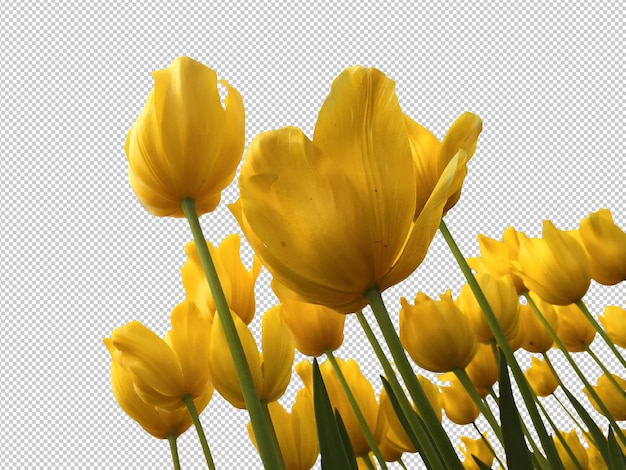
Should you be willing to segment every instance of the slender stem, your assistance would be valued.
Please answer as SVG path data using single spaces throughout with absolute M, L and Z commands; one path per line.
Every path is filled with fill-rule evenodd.
M 217 309 L 217 314 L 221 322 L 229 348 L 235 364 L 245 403 L 248 410 L 259 453 L 265 467 L 272 470 L 285 468 L 281 455 L 275 453 L 270 437 L 266 432 L 267 426 L 261 404 L 256 390 L 251 372 L 227 302 L 198 219 L 193 199 L 187 198 L 181 201 L 181 205 L 189 223 L 197 251 Z
M 545 426 L 535 404 L 535 400 L 529 385 L 520 367 L 497 319 L 468 264 L 449 231 L 443 219 L 438 227 L 453 254 L 485 316 L 487 322 L 500 348 L 504 353 L 508 366 L 511 370 L 529 414 L 547 457 L 550 462 L 555 462 L 556 468 L 562 468 L 554 443 L 546 431 Z
M 266 431 L 269 437 L 272 442 L 273 449 L 276 454 L 281 456 L 282 463 L 284 463 L 284 459 L 282 457 L 282 453 L 279 442 L 277 438 L 276 432 L 273 424 L 269 410 L 268 403 L 266 400 L 261 400 L 261 404 L 263 411 L 265 419 L 265 423 L 267 427 Z M 287 468 L 283 464 L 283 469 Z
M 386 378 L 390 384 L 397 399 L 402 409 L 403 414 L 408 422 L 411 430 L 419 442 L 425 455 L 425 459 L 433 465 L 437 464 L 437 468 L 445 469 L 445 467 L 432 443 L 425 430 L 423 425 L 419 420 L 405 394 L 397 378 L 396 373 L 386 356 L 377 338 L 363 314 L 362 311 L 357 311 L 356 316 L 382 367 Z
M 500 443 L 504 445 L 502 433 L 500 426 L 491 410 L 483 401 L 477 392 L 465 370 L 458 368 L 452 371 L 470 396 L 493 430 Z
M 458 456 L 431 405 L 409 362 L 399 338 L 382 299 L 380 290 L 377 286 L 367 290 L 365 294 L 372 309 L 384 338 L 400 373 L 414 402 L 418 409 L 427 429 L 445 462 L 448 468 L 463 468 Z
M 482 434 L 475 421 L 473 421 L 472 424 L 475 430 L 476 430 L 480 437 L 483 442 L 484 442 L 491 453 L 503 469 L 507 467 L 504 464 L 498 456 L 493 447 L 486 437 Z
M 622 366 L 626 368 L 626 360 L 619 351 L 614 344 L 610 339 L 607 334 L 598 322 L 589 311 L 585 304 L 581 300 L 577 300 L 576 304 L 603 339 L 622 365 Z
M 343 373 L 339 364 L 330 348 L 326 348 L 325 353 L 332 366 L 335 373 L 343 389 L 366 439 L 381 468 L 386 469 L 387 466 L 383 456 L 369 427 L 357 401 Z
M 622 387 L 620 385 L 615 378 L 613 374 L 609 371 L 596 354 L 592 350 L 589 345 L 584 345 L 585 352 L 587 352 L 601 369 L 608 379 L 613 385 L 622 395 L 626 395 L 626 390 Z
M 583 426 L 569 410 L 557 396 L 556 391 L 552 393 L 553 398 L 558 402 L 561 407 L 566 413 L 570 418 L 577 426 L 583 434 L 587 431 L 585 429 Z
M 626 444 L 626 438 L 607 408 L 578 366 L 552 327 L 543 315 L 530 295 L 524 294 L 528 303 L 542 324 L 564 356 L 580 380 L 591 397 L 596 403 L 600 409 L 602 414 L 607 418 L 614 429 L 616 435 Z M 566 388 L 557 373 L 554 367 L 546 354 L 544 354 L 544 358 L 561 387 Z
M 189 393 L 183 397 L 183 398 L 193 422 L 197 432 L 205 457 L 209 470 L 215 470 L 215 466 L 213 460 L 208 444 L 202 425 L 200 421 L 199 416 L 192 397 Z
M 177 437 L 175 434 L 171 434 L 166 438 L 168 439 L 173 463 L 174 470 L 181 470 L 178 451 L 177 441 Z
M 376 468 L 374 464 L 371 459 L 369 454 L 364 454 L 359 457 L 364 463 L 365 467 L 369 470 L 376 470 Z
M 401 457 L 399 457 L 396 461 L 404 470 L 408 470 L 408 469 L 404 463 Z

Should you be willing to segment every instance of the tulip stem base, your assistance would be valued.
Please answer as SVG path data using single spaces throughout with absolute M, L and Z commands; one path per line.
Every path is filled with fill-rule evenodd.
M 178 451 L 177 440 L 177 436 L 174 434 L 170 434 L 167 438 L 169 442 L 170 451 L 171 451 L 172 458 L 174 470 L 181 470 Z
M 390 318 L 378 287 L 374 287 L 367 290 L 365 294 L 396 365 L 428 431 L 448 468 L 463 468 L 458 456 L 448 436 L 443 428 L 418 379 L 410 364 L 395 328 Z
M 267 432 L 267 424 L 260 400 L 256 390 L 251 372 L 227 302 L 197 216 L 194 200 L 187 198 L 181 201 L 181 206 L 188 220 L 198 254 L 214 300 L 219 318 L 236 367 L 237 374 L 241 387 L 245 403 L 250 417 L 253 430 L 257 443 L 260 456 L 266 469 L 279 470 L 284 469 L 284 463 L 281 455 L 276 453 L 270 437 Z
M 193 422 L 195 427 L 204 453 L 208 468 L 211 470 L 215 470 L 215 466 L 202 425 L 200 421 L 198 413 L 191 395 L 187 394 L 183 398 Z
M 387 469 L 386 463 L 368 425 L 356 399 L 331 349 L 327 348 L 325 353 L 332 366 L 335 373 L 353 410 L 365 437 L 378 462 L 382 469 Z
M 465 258 L 453 238 L 444 221 L 442 219 L 439 226 L 440 231 L 454 256 L 485 316 L 487 322 L 500 348 L 504 354 L 508 365 L 512 372 L 518 387 L 547 457 L 550 462 L 560 462 L 553 440 L 549 437 L 542 419 L 535 404 L 536 399 L 519 365 L 500 325 Z M 556 468 L 563 468 L 558 463 Z
M 626 360 L 619 351 L 614 344 L 610 339 L 605 331 L 598 322 L 589 311 L 585 304 L 584 304 L 582 300 L 579 300 L 575 302 L 577 306 L 582 312 L 598 333 L 603 339 L 614 354 L 622 366 L 626 368 Z

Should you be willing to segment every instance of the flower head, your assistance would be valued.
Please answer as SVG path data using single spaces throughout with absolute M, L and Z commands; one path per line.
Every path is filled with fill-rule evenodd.
M 609 338 L 612 341 L 617 345 L 623 348 L 626 348 L 626 309 L 615 306 L 606 306 L 603 315 L 599 316 L 599 319 Z
M 449 386 L 440 386 L 443 407 L 447 417 L 456 424 L 463 425 L 473 423 L 479 415 L 479 409 L 471 397 L 465 389 L 457 377 L 451 371 L 440 376 L 440 380 L 450 382 Z
M 552 337 L 530 305 L 526 304 L 520 306 L 520 319 L 519 321 L 522 337 L 521 347 L 529 352 L 536 353 L 545 353 L 552 347 L 553 343 Z M 531 292 L 530 295 L 545 319 L 554 331 L 558 331 L 558 318 L 554 306 L 545 302 Z
M 491 468 L 495 456 L 492 450 L 487 443 L 487 431 L 485 431 L 482 438 L 473 439 L 463 435 L 460 439 L 464 446 L 459 446 L 459 449 L 464 457 L 463 468 L 467 470 L 480 470 L 480 467 L 476 463 L 473 457 L 474 456 Z
M 557 335 L 569 352 L 581 352 L 592 343 L 596 335 L 596 331 L 594 327 L 577 305 L 572 304 L 565 306 L 554 306 L 557 313 L 558 323 Z
M 602 374 L 599 378 L 596 386 L 592 386 L 600 399 L 604 404 L 608 411 L 615 421 L 622 421 L 626 420 L 626 380 L 616 375 L 612 374 L 613 377 L 621 387 L 621 391 L 617 389 L 606 374 Z M 605 414 L 586 388 L 582 390 L 587 396 L 590 402 L 599 413 Z
M 484 397 L 488 395 L 489 391 L 498 379 L 498 365 L 491 344 L 480 343 L 478 348 L 471 362 L 466 366 L 465 370 L 472 384 L 478 392 L 480 396 Z
M 212 211 L 219 203 L 221 191 L 232 181 L 243 151 L 245 134 L 243 102 L 239 93 L 224 80 L 220 82 L 228 91 L 222 107 L 216 72 L 188 57 L 178 57 L 168 68 L 153 72 L 154 85 L 139 116 L 127 135 L 125 150 L 129 165 L 129 182 L 140 202 L 151 213 L 158 216 L 184 217 L 180 203 L 182 199 L 191 198 L 195 201 L 196 211 L 200 214 Z
M 532 363 L 530 368 L 526 370 L 525 375 L 535 394 L 542 397 L 546 397 L 552 394 L 558 386 L 558 382 L 549 366 L 546 362 L 535 357 L 532 357 Z
M 300 129 L 290 127 L 263 133 L 255 138 L 246 152 L 239 182 L 241 197 L 239 203 L 231 207 L 252 247 L 280 285 L 279 297 L 321 304 L 347 314 L 367 304 L 365 292 L 374 287 L 383 290 L 407 277 L 420 264 L 437 229 L 448 200 L 462 186 L 469 154 L 461 148 L 445 167 L 423 206 L 418 205 L 417 171 L 412 152 L 410 130 L 394 91 L 394 83 L 378 70 L 351 66 L 337 77 L 319 114 L 312 141 L 308 139 Z
M 580 440 L 575 429 L 567 433 L 563 431 L 559 431 L 560 434 L 564 439 L 567 445 L 574 455 L 576 462 L 575 462 L 566 450 L 564 446 L 556 436 L 553 437 L 554 443 L 558 454 L 563 464 L 565 470 L 574 470 L 580 468 L 587 469 L 589 464 L 587 453 Z

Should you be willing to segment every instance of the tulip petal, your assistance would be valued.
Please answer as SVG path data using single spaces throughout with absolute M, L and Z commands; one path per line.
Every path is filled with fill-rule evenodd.
M 262 319 L 262 338 L 263 360 L 263 391 L 262 398 L 269 402 L 276 401 L 284 392 L 290 380 L 294 355 L 294 347 L 291 341 L 289 333 L 282 320 L 281 305 L 277 305 L 266 312 Z

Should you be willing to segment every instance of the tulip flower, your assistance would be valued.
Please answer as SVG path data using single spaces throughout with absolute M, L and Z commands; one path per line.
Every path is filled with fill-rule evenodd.
M 616 306 L 605 306 L 604 315 L 599 316 L 599 319 L 609 338 L 615 344 L 623 348 L 626 348 L 626 310 Z
M 472 384 L 482 398 L 488 395 L 490 389 L 498 381 L 498 365 L 491 344 L 480 343 L 476 352 L 470 363 L 466 366 L 465 370 Z
M 447 417 L 453 422 L 460 425 L 470 424 L 475 421 L 479 414 L 479 410 L 476 404 L 455 375 L 451 372 L 439 376 L 441 381 L 450 381 L 450 386 L 440 386 L 443 408 Z
M 228 305 L 242 320 L 246 324 L 250 324 L 255 312 L 255 303 L 254 286 L 261 269 L 261 264 L 257 257 L 253 258 L 252 268 L 248 271 L 243 264 L 240 257 L 240 235 L 233 234 L 226 237 L 216 250 L 207 240 L 207 245 L 218 274 Z M 195 244 L 192 240 L 184 248 L 188 258 L 181 269 L 183 283 L 186 293 L 187 299 L 192 301 L 212 318 L 216 310 L 215 303 L 199 258 Z
M 487 432 L 484 431 L 483 438 L 473 439 L 463 435 L 460 439 L 464 446 L 459 446 L 459 449 L 464 457 L 463 468 L 467 470 L 480 470 L 480 467 L 476 463 L 473 457 L 474 456 L 490 468 L 491 468 L 494 458 L 495 457 L 492 449 L 487 445 Z
M 279 297 L 321 304 L 345 314 L 367 305 L 366 291 L 376 287 L 381 291 L 408 277 L 422 261 L 438 227 L 447 202 L 460 188 L 466 173 L 467 152 L 460 148 L 442 172 L 423 206 L 418 206 L 418 191 L 422 191 L 412 151 L 410 130 L 394 91 L 394 83 L 378 70 L 352 66 L 340 74 L 334 81 L 329 95 L 320 111 L 312 140 L 308 139 L 300 129 L 289 127 L 260 134 L 252 141 L 245 155 L 239 181 L 241 200 L 231 207 L 253 249 L 280 285 Z
M 518 260 L 512 262 L 516 274 L 520 276 L 529 290 L 534 292 L 546 302 L 556 305 L 569 305 L 581 299 L 589 288 L 591 277 L 589 265 L 584 249 L 572 236 L 555 228 L 551 221 L 545 220 L 543 226 L 543 239 L 528 238 L 522 234 L 518 236 L 520 244 Z
M 511 276 L 516 289 L 517 293 L 520 294 L 527 290 L 521 278 L 512 269 L 511 261 L 517 261 L 519 248 L 518 234 L 513 227 L 508 227 L 503 234 L 501 242 L 479 234 L 477 238 L 479 243 L 481 256 L 467 260 L 471 268 L 478 272 L 484 273 L 488 273 L 496 277 Z
M 356 456 L 367 455 L 371 449 L 360 426 L 356 416 L 329 360 L 320 363 L 320 372 L 329 396 L 332 408 L 338 410 L 342 418 Z M 372 386 L 362 373 L 357 363 L 352 359 L 346 360 L 336 359 L 342 372 L 348 383 L 368 427 L 373 434 L 376 430 L 379 411 L 379 406 Z M 300 377 L 308 390 L 312 393 L 313 389 L 312 380 L 312 365 L 308 360 L 296 364 L 296 372 Z M 378 443 L 380 436 L 374 436 Z
M 453 301 L 448 291 L 436 302 L 423 293 L 418 293 L 415 299 L 415 305 L 411 306 L 405 298 L 401 298 L 402 308 L 400 312 L 400 339 L 404 347 L 416 364 L 425 369 L 434 372 L 447 372 L 458 368 L 463 369 L 469 364 L 477 349 L 477 345 L 470 322 Z
M 262 317 L 262 343 L 263 353 L 259 352 L 251 332 L 237 315 L 231 312 L 238 334 L 240 338 L 259 398 L 270 403 L 277 400 L 283 395 L 291 377 L 291 372 L 294 356 L 294 348 L 281 317 L 280 304 L 267 311 Z M 211 329 L 211 338 L 209 358 L 209 365 L 216 390 L 234 407 L 244 409 L 245 403 L 240 383 L 236 371 L 235 365 L 227 345 L 227 341 L 219 317 L 215 315 Z
M 512 340 L 516 336 L 518 329 L 519 307 L 519 298 L 513 282 L 510 276 L 498 278 L 486 273 L 479 273 L 475 276 L 479 285 L 494 313 L 508 341 Z M 469 319 L 477 340 L 482 343 L 489 343 L 495 339 L 480 305 L 476 299 L 469 284 L 465 284 L 461 290 L 457 302 L 458 307 Z
M 211 385 L 208 363 L 210 322 L 191 302 L 182 302 L 171 312 L 171 328 L 164 340 L 139 322 L 133 321 L 113 331 L 111 337 L 104 340 L 114 361 L 120 364 L 131 378 L 136 392 L 146 402 L 156 407 L 169 411 L 185 407 L 184 398 L 188 394 L 194 399 L 203 396 Z
M 581 310 L 574 303 L 567 306 L 554 306 L 557 313 L 558 323 L 557 335 L 569 352 L 583 352 L 593 341 L 596 334 L 596 330 Z
M 520 305 L 519 323 L 522 335 L 521 347 L 528 352 L 537 353 L 546 353 L 553 345 L 553 341 L 552 337 L 548 331 L 543 325 L 538 316 L 533 310 L 529 304 Z M 529 293 L 543 316 L 554 331 L 558 331 L 558 317 L 554 308 L 551 304 L 546 303 L 534 294 Z
M 287 470 L 308 470 L 314 465 L 319 453 L 319 448 L 317 438 L 312 430 L 315 420 L 312 396 L 308 390 L 302 388 L 297 394 L 290 413 L 287 412 L 279 402 L 273 402 L 268 404 L 269 411 L 284 462 Z M 249 436 L 254 446 L 258 447 L 250 422 L 247 426 Z
M 565 449 L 565 448 L 559 439 L 555 436 L 553 438 L 557 451 L 565 470 L 577 470 L 578 468 L 587 469 L 589 464 L 589 461 L 586 450 L 581 443 L 576 431 L 574 429 L 568 433 L 559 430 L 559 432 L 566 442 L 567 445 L 574 455 L 580 467 L 578 467 L 576 463 Z
M 558 382 L 549 366 L 546 362 L 535 357 L 532 357 L 531 367 L 525 371 L 526 378 L 534 392 L 537 396 L 546 397 L 552 394 L 558 386 Z
M 139 116 L 127 135 L 125 150 L 129 165 L 129 182 L 141 204 L 151 213 L 157 216 L 185 217 L 180 202 L 188 197 L 194 200 L 198 215 L 214 210 L 220 200 L 221 192 L 233 179 L 243 151 L 245 135 L 243 102 L 239 93 L 224 80 L 219 81 L 228 91 L 223 105 L 220 98 L 216 72 L 189 57 L 179 57 L 166 69 L 153 72 L 154 85 Z
M 290 300 L 285 300 L 282 304 L 283 320 L 297 349 L 304 355 L 316 357 L 321 356 L 327 349 L 334 351 L 342 344 L 344 337 L 344 331 L 345 315 L 340 314 L 336 311 L 320 305 Z
M 600 399 L 604 404 L 615 421 L 622 421 L 626 420 L 626 380 L 613 374 L 612 375 L 622 389 L 621 393 L 614 385 L 606 374 L 602 374 L 599 378 L 596 386 L 592 386 Z M 596 402 L 587 389 L 583 389 L 589 400 L 594 407 L 599 413 L 604 414 Z
M 626 279 L 626 233 L 619 228 L 613 221 L 610 211 L 606 209 L 601 209 L 580 222 L 579 234 L 588 257 L 592 279 L 604 285 L 614 285 Z

